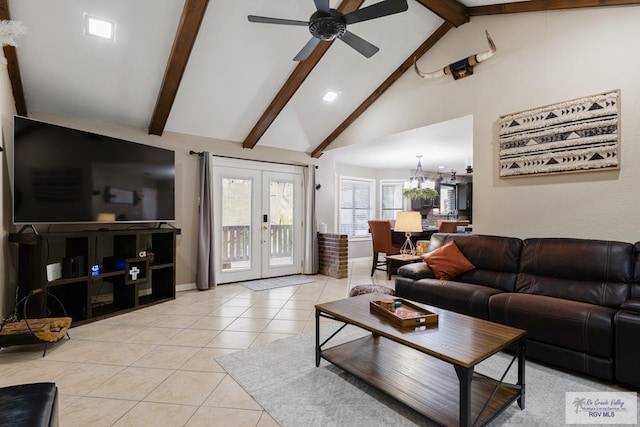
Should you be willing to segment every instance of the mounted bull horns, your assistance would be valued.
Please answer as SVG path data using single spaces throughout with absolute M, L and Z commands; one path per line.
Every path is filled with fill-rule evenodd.
M 473 67 L 479 63 L 489 58 L 494 55 L 496 51 L 496 47 L 487 30 L 485 32 L 490 49 L 468 57 L 453 63 L 439 70 L 428 73 L 424 73 L 420 71 L 417 65 L 415 56 L 414 59 L 414 70 L 420 77 L 428 79 L 433 79 L 442 77 L 446 75 L 452 75 L 455 80 L 466 77 L 473 74 Z

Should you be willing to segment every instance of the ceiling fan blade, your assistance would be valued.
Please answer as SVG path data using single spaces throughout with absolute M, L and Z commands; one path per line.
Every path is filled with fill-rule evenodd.
M 346 30 L 345 34 L 340 37 L 340 39 L 351 47 L 356 50 L 364 56 L 369 58 L 378 52 L 379 48 L 358 36 Z
M 330 13 L 330 9 L 329 0 L 314 0 L 315 5 L 317 10 L 324 13 L 328 14 Z
M 312 37 L 300 51 L 293 59 L 295 61 L 302 61 L 307 59 L 311 53 L 317 46 L 320 42 L 321 40 L 315 37 Z
M 291 25 L 304 26 L 308 26 L 309 25 L 308 21 L 291 20 L 287 19 L 275 18 L 259 16 L 252 15 L 248 15 L 248 20 L 251 22 L 273 24 Z
M 343 16 L 347 24 L 347 25 L 398 13 L 408 10 L 408 5 L 406 0 L 385 0 L 372 5 L 349 13 Z

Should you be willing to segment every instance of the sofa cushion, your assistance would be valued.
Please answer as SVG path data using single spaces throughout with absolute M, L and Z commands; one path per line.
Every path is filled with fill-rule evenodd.
M 430 252 L 448 243 L 453 241 L 464 255 L 476 268 L 460 275 L 455 280 L 459 282 L 481 285 L 505 291 L 514 291 L 519 264 L 522 240 L 515 238 L 495 236 L 462 234 L 449 234 L 435 233 L 430 240 L 428 251 Z M 405 266 L 398 270 L 398 275 L 404 275 Z
M 640 314 L 640 298 L 629 298 L 621 305 L 620 309 L 621 311 L 625 311 L 636 314 Z
M 633 275 L 633 246 L 628 243 L 608 241 L 564 238 L 531 238 L 524 241 L 522 249 L 520 271 L 516 285 L 517 292 L 548 296 L 618 308 L 630 294 L 630 285 Z
M 617 310 L 610 308 L 592 304 L 539 295 L 512 293 L 502 293 L 491 296 L 489 303 L 489 320 L 527 330 L 527 339 L 537 341 L 607 359 L 613 358 L 614 346 L 614 317 Z
M 494 288 L 453 281 L 444 281 L 436 279 L 427 279 L 415 280 L 403 277 L 398 277 L 395 284 L 396 290 L 396 296 L 432 305 L 460 313 L 484 319 L 489 319 L 488 306 L 488 301 L 491 296 L 501 292 L 500 290 Z
M 437 249 L 422 256 L 423 260 L 429 267 L 436 277 L 441 280 L 449 280 L 475 268 L 475 267 L 462 253 L 454 242 L 450 242 Z
M 613 380 L 614 376 L 614 359 L 607 358 L 603 358 L 564 348 L 528 339 L 526 345 L 526 355 L 527 359 L 535 359 L 559 367 L 570 370 L 575 371 L 599 378 L 609 380 Z

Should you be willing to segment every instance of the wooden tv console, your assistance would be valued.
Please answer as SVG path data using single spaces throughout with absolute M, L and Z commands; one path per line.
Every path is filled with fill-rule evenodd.
M 9 233 L 9 241 L 18 245 L 18 290 L 19 298 L 35 288 L 54 294 L 60 300 L 75 326 L 161 302 L 175 298 L 176 235 L 181 232 L 177 228 L 131 228 L 115 230 L 96 230 L 42 233 L 38 234 L 25 232 Z M 44 307 L 45 302 L 30 305 L 30 316 L 39 316 L 46 311 L 48 316 L 61 314 L 56 307 Z M 63 277 L 50 281 L 47 274 L 47 265 L 58 264 L 58 271 L 62 270 Z M 153 256 L 143 256 L 148 247 Z

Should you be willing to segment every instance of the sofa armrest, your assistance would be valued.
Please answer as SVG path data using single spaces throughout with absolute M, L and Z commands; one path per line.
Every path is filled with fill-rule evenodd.
M 408 278 L 418 280 L 425 278 L 436 278 L 428 266 L 425 262 L 417 262 L 404 265 L 397 269 L 397 273 L 399 276 Z
M 628 312 L 635 313 L 640 315 L 640 298 L 632 298 L 624 301 L 622 305 L 621 304 L 620 309 L 625 311 Z
M 624 310 L 618 311 L 614 319 L 615 325 L 615 374 L 617 382 L 633 386 L 635 388 L 640 388 L 640 366 L 637 361 L 640 359 L 640 341 L 637 336 L 640 336 L 640 313 Z

